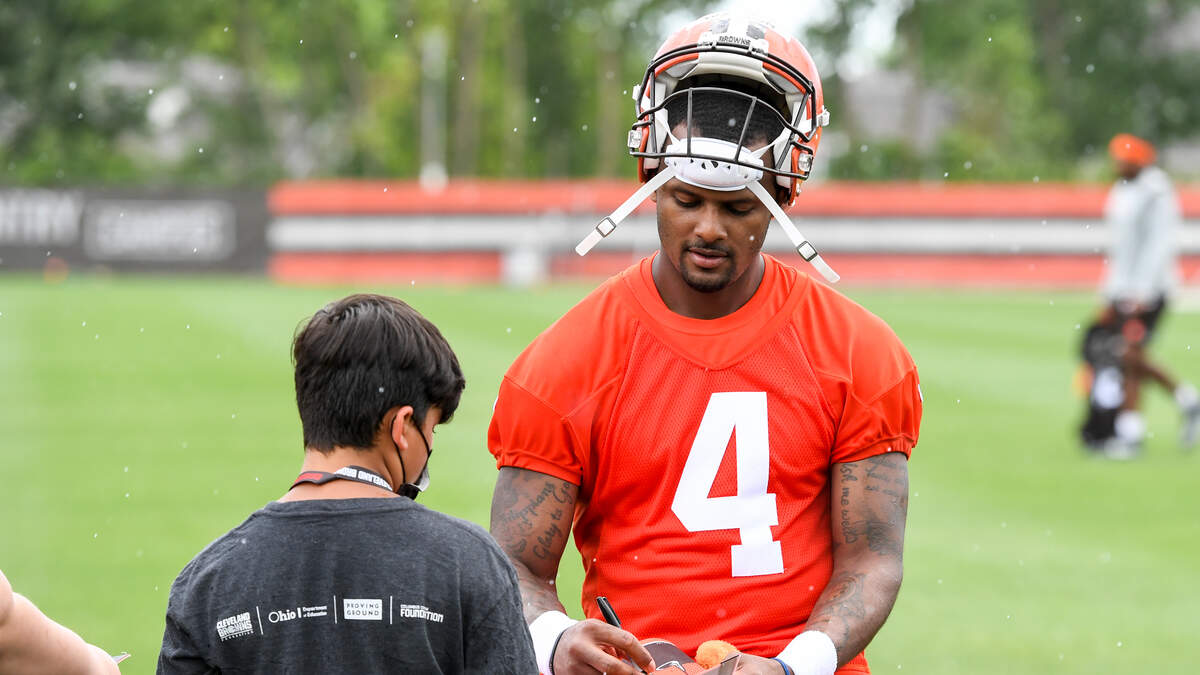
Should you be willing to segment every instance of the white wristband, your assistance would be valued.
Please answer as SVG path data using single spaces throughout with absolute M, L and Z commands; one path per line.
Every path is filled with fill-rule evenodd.
M 562 612 L 554 611 L 548 611 L 538 616 L 528 627 L 534 647 L 537 664 L 540 672 L 544 675 L 548 675 L 552 672 L 550 663 L 553 649 L 558 638 L 565 630 L 579 622 L 570 618 Z
M 793 639 L 777 658 L 785 663 L 793 670 L 795 675 L 833 675 L 837 669 L 837 654 L 836 647 L 830 637 L 821 631 L 808 630 Z

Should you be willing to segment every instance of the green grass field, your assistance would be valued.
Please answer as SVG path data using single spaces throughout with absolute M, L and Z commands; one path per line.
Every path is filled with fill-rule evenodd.
M 1071 389 L 1078 329 L 1094 309 L 1092 295 L 1064 292 L 871 291 L 849 288 L 850 295 L 889 321 L 911 350 L 920 368 L 926 405 L 921 441 L 911 464 L 912 488 L 904 587 L 891 618 L 868 651 L 875 673 L 1196 673 L 1200 665 L 1195 643 L 1200 624 L 1200 455 L 1185 455 L 1175 446 L 1176 412 L 1162 393 L 1147 395 L 1148 423 L 1154 434 L 1141 460 L 1120 464 L 1086 458 L 1073 441 L 1082 405 Z M 298 322 L 326 302 L 358 289 L 278 287 L 257 279 L 92 278 L 49 286 L 34 278 L 0 277 L 0 523 L 0 567 L 17 588 L 54 617 L 109 650 L 134 652 L 124 672 L 153 672 L 168 589 L 176 573 L 201 547 L 286 490 L 301 461 L 300 429 L 292 398 L 289 341 Z M 495 468 L 485 446 L 486 423 L 501 374 L 526 343 L 589 289 L 579 285 L 520 291 L 488 287 L 421 287 L 369 289 L 403 297 L 440 326 L 460 356 L 469 384 L 455 422 L 439 431 L 427 505 L 486 525 Z M 1170 314 L 1152 352 L 1190 379 L 1200 381 L 1200 314 Z M 570 548 L 559 585 L 568 608 L 578 605 L 579 563 Z

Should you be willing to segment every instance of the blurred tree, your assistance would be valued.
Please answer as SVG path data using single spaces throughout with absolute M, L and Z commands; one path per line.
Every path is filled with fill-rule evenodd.
M 180 5 L 139 0 L 10 0 L 0 8 L 0 174 L 7 183 L 67 184 L 139 181 L 264 184 L 285 176 L 415 176 L 419 169 L 420 36 L 441 30 L 450 49 L 445 63 L 447 163 L 452 175 L 548 176 L 629 173 L 622 142 L 628 125 L 628 91 L 655 45 L 662 15 L 686 4 L 683 0 L 216 0 Z
M 896 177 L 940 176 L 947 173 L 951 178 L 1019 180 L 1078 177 L 1090 156 L 1102 152 L 1107 140 L 1118 131 L 1133 131 L 1159 143 L 1195 138 L 1200 129 L 1200 88 L 1195 86 L 1195 73 L 1200 72 L 1200 3 L 1196 0 L 1160 0 L 1138 3 L 1115 0 L 908 0 L 898 19 L 894 65 L 914 70 L 927 85 L 950 96 L 956 109 L 955 121 L 943 131 L 936 149 Z M 864 9 L 862 0 L 843 0 L 832 24 L 812 32 L 817 44 L 828 49 L 844 48 L 851 26 Z M 871 176 L 870 157 L 849 151 L 834 164 L 833 174 L 843 177 Z M 840 94 L 835 77 L 831 105 L 837 105 Z M 886 147 L 859 135 L 874 147 Z M 870 0 L 871 6 L 890 0 Z M 894 157 L 881 163 L 895 165 Z
M 126 0 L 9 0 L 0 7 L 0 178 L 12 184 L 79 184 L 137 182 L 264 184 L 286 176 L 416 176 L 420 167 L 420 41 L 431 31 L 446 36 L 444 128 L 450 175 L 517 176 L 632 175 L 622 142 L 631 120 L 630 90 L 660 38 L 665 16 L 679 9 L 698 15 L 719 3 L 676 0 L 212 0 L 184 4 Z M 836 0 L 829 22 L 809 28 L 804 38 L 819 59 L 835 126 L 854 141 L 830 170 L 835 177 L 868 179 L 934 177 L 1019 180 L 1076 176 L 1115 131 L 1130 130 L 1160 142 L 1193 137 L 1200 128 L 1200 53 L 1198 0 Z M 870 10 L 889 2 L 900 10 L 891 65 L 918 74 L 917 91 L 897 114 L 915 116 L 922 91 L 942 91 L 953 103 L 955 116 L 929 149 L 894 140 L 870 138 L 844 109 L 845 87 L 836 66 Z

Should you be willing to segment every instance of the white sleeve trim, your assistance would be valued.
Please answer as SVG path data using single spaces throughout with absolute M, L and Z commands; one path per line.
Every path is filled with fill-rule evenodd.
M 791 668 L 796 675 L 833 675 L 837 669 L 837 654 L 835 645 L 828 635 L 820 631 L 808 630 L 793 639 L 777 657 Z
M 551 653 L 559 636 L 566 630 L 578 622 L 561 612 L 555 611 L 548 611 L 538 616 L 528 627 L 534 647 L 537 664 L 540 672 L 544 675 L 548 675 L 552 672 L 550 664 Z

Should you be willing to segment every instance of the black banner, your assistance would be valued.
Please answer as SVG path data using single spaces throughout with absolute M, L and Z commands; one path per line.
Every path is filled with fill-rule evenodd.
M 183 272 L 223 271 L 262 272 L 267 259 L 266 232 L 269 217 L 263 192 L 174 190 L 161 192 L 0 188 L 0 270 L 42 269 L 49 265 L 69 268 Z

